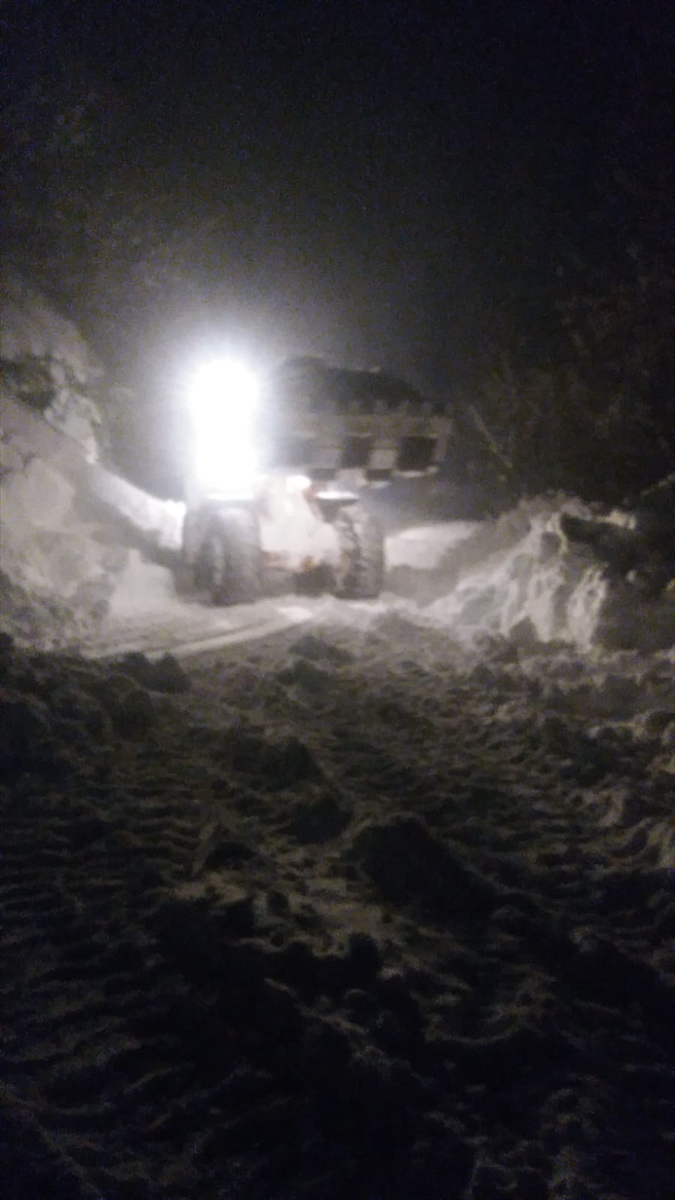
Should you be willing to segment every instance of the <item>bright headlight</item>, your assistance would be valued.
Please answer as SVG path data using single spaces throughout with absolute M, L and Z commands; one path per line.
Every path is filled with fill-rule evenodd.
M 250 486 L 256 473 L 257 465 L 254 441 L 254 418 L 258 400 L 259 389 L 256 377 L 245 365 L 226 358 L 203 365 L 194 380 L 190 398 L 193 428 L 193 460 L 196 473 L 203 487 L 231 491 Z

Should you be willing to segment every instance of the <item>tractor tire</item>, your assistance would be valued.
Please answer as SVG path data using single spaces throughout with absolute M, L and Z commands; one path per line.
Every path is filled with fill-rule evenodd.
M 262 557 L 257 519 L 252 512 L 244 508 L 227 510 L 214 519 L 206 536 L 197 569 L 198 578 L 209 592 L 214 605 L 228 605 L 253 602 L 262 595 Z
M 378 597 L 383 588 L 385 571 L 384 536 L 379 522 L 364 507 L 356 506 L 340 509 L 335 522 L 335 528 L 338 535 L 340 550 L 340 564 L 336 572 L 335 594 L 341 598 L 358 599 L 370 599 Z

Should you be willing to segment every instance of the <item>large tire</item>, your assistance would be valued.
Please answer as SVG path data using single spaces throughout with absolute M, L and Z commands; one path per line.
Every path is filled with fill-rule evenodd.
M 385 572 L 384 537 L 381 526 L 375 517 L 359 505 L 342 508 L 335 521 L 335 528 L 338 535 L 340 550 L 340 563 L 336 573 L 336 595 L 343 598 L 356 599 L 375 599 L 382 590 Z
M 232 509 L 218 515 L 211 523 L 204 542 L 197 571 L 198 576 L 211 595 L 212 602 L 217 605 L 227 605 L 252 602 L 262 595 L 262 559 L 257 519 L 253 513 L 246 509 Z

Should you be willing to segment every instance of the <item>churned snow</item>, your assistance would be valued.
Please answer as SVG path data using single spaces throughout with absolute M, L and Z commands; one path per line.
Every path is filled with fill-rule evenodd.
M 669 1063 L 672 1052 L 674 876 L 672 656 L 588 653 L 557 643 L 526 650 L 490 634 L 465 647 L 395 603 L 351 607 L 328 599 L 302 628 L 177 659 L 126 654 L 105 662 L 3 648 L 2 662 L 4 1022 L 3 1109 L 8 1132 L 1 1163 L 15 1197 L 140 1195 L 172 1200 L 239 1197 L 248 1200 L 410 1200 L 666 1197 L 673 1176 Z

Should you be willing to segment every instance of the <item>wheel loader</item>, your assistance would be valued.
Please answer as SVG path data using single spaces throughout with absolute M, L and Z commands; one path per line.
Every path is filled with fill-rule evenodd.
M 268 374 L 261 387 L 254 387 L 252 377 L 229 364 L 206 371 L 199 390 L 201 419 L 196 421 L 193 459 L 186 485 L 182 561 L 191 585 L 218 605 L 251 602 L 272 589 L 272 581 L 280 576 L 297 584 L 313 580 L 343 598 L 370 599 L 381 593 L 385 572 L 384 536 L 380 525 L 362 501 L 365 492 L 398 476 L 433 473 L 442 461 L 451 431 L 451 418 L 404 383 L 379 372 L 337 369 L 312 358 L 288 361 Z

